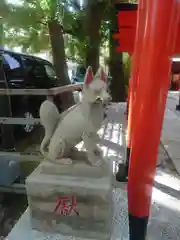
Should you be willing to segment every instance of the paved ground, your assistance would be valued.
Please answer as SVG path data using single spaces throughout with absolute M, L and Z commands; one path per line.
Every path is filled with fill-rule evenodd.
M 180 130 L 179 132 L 180 126 L 180 111 L 176 111 L 175 106 L 176 108 L 176 104 L 178 104 L 179 97 L 179 93 L 177 92 L 170 92 L 166 106 L 166 110 L 164 120 L 162 133 L 161 140 L 169 155 L 172 160 L 172 161 L 178 172 L 180 175 L 180 149 L 179 151 L 180 143 Z

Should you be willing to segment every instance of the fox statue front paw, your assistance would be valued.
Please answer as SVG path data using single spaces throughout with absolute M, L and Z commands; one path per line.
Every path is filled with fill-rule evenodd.
M 103 163 L 102 159 L 100 159 L 96 161 L 93 166 L 102 166 L 103 164 Z
M 72 159 L 68 158 L 62 158 L 58 159 L 58 158 L 54 161 L 58 164 L 71 165 L 72 163 Z
M 89 153 L 88 154 L 88 159 L 89 163 L 93 166 L 101 166 L 103 164 L 103 160 L 102 153 L 100 149 L 95 149 L 93 152 Z
M 93 152 L 95 156 L 96 156 L 100 158 L 102 158 L 103 154 L 101 150 L 98 148 L 96 148 Z

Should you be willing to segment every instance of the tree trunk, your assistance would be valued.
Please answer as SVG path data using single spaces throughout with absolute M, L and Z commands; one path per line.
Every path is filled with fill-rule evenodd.
M 105 8 L 105 3 L 91 0 L 89 0 L 87 1 L 86 10 L 85 30 L 85 32 L 87 37 L 87 41 L 86 60 L 86 67 L 91 66 L 95 74 L 99 66 L 100 45 L 101 40 L 100 31 L 101 23 L 103 16 Z
M 114 38 L 113 40 L 113 34 L 118 32 L 118 21 L 115 9 L 113 9 L 112 8 L 111 13 L 110 26 L 111 24 L 110 31 L 109 44 L 110 56 L 109 67 L 111 78 L 112 76 L 110 87 L 111 92 L 112 96 L 112 101 L 115 102 L 120 102 L 125 101 L 126 96 L 125 81 L 123 69 L 123 54 L 118 52 L 117 54 L 116 50 L 115 50 L 118 43 Z
M 62 29 L 57 20 L 52 20 L 48 22 L 49 33 L 52 49 L 53 61 L 56 73 L 58 80 L 58 85 L 65 85 L 70 84 L 70 82 L 68 74 L 68 70 L 66 60 L 64 42 L 63 33 Z M 62 102 L 61 108 L 63 111 L 74 104 L 74 101 L 73 94 L 69 92 L 68 93 L 64 93 L 60 95 L 60 98 Z

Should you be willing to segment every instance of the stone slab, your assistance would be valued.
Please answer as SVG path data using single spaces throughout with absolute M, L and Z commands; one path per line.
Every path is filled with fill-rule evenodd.
M 44 232 L 58 232 L 67 235 L 71 235 L 84 238 L 94 238 L 100 240 L 109 240 L 111 232 L 112 204 L 112 178 L 110 174 L 101 178 L 94 178 L 78 176 L 48 174 L 42 173 L 41 166 L 40 166 L 27 178 L 26 182 L 28 201 L 30 209 L 32 228 Z M 73 208 L 72 212 L 68 212 L 74 200 L 76 202 L 75 209 Z M 65 198 L 66 212 L 62 207 L 62 199 Z M 61 197 L 61 205 L 58 206 L 58 201 L 59 203 Z
M 18 239 L 27 240 L 77 240 L 92 240 L 88 237 L 86 238 L 84 237 L 77 237 L 70 235 L 66 236 L 59 233 L 54 233 L 56 232 L 51 233 L 47 232 L 41 232 L 31 228 L 30 215 L 30 209 L 28 208 L 17 223 L 10 234 L 8 236 L 6 240 L 14 240 Z M 113 215 L 111 220 L 112 222 L 113 227 L 112 234 L 110 239 L 113 240 L 128 240 L 128 224 L 127 203 L 127 198 L 124 184 L 118 184 L 123 187 L 120 189 L 113 190 Z M 97 235 L 93 240 L 97 240 Z
M 175 168 L 179 175 L 180 173 L 180 157 L 178 158 L 173 158 L 173 164 Z
M 180 196 L 179 188 L 180 180 L 178 177 L 171 177 L 171 174 L 166 174 L 162 168 L 158 170 L 156 176 L 156 182 L 158 183 L 153 189 L 153 195 L 152 204 L 151 215 L 148 226 L 148 240 L 179 240 L 180 238 Z M 128 217 L 127 194 L 126 190 L 127 188 L 125 184 L 118 183 L 118 188 L 113 189 L 113 216 L 112 220 L 113 228 L 111 240 L 129 240 Z M 30 219 L 30 212 L 29 207 L 14 227 L 12 231 L 8 236 L 6 240 L 61 240 L 91 240 L 88 238 L 77 238 L 73 236 L 65 236 L 61 234 L 57 233 L 40 232 L 36 230 L 31 228 Z
M 180 175 L 180 163 L 179 165 L 180 153 L 180 115 L 178 111 L 176 111 L 176 105 L 178 104 L 179 96 L 179 92 L 169 92 L 167 100 L 165 113 L 164 117 L 163 126 L 161 137 L 161 141 L 163 144 L 176 169 L 176 170 Z
M 180 141 L 172 140 L 164 140 L 166 141 L 162 141 L 164 145 L 164 146 L 167 151 L 169 155 L 172 160 L 175 158 L 180 158 Z
M 76 176 L 80 177 L 99 178 L 112 174 L 112 171 L 109 170 L 113 168 L 111 160 L 110 162 L 108 158 L 105 158 L 102 166 L 92 166 L 84 161 L 82 160 L 74 160 L 70 162 L 72 163 L 66 164 L 62 164 L 64 163 L 59 164 L 55 164 L 51 162 L 47 161 L 43 161 L 40 165 L 41 171 L 41 173 L 47 174 L 64 175 L 72 176 L 76 177 Z

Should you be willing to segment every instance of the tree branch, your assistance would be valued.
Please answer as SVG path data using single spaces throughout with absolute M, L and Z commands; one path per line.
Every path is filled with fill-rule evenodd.
M 65 29 L 62 24 L 59 24 L 59 25 L 63 32 L 63 34 L 68 34 L 72 36 L 76 37 L 76 35 L 72 29 Z M 48 22 L 38 21 L 36 22 L 45 26 L 47 26 Z

